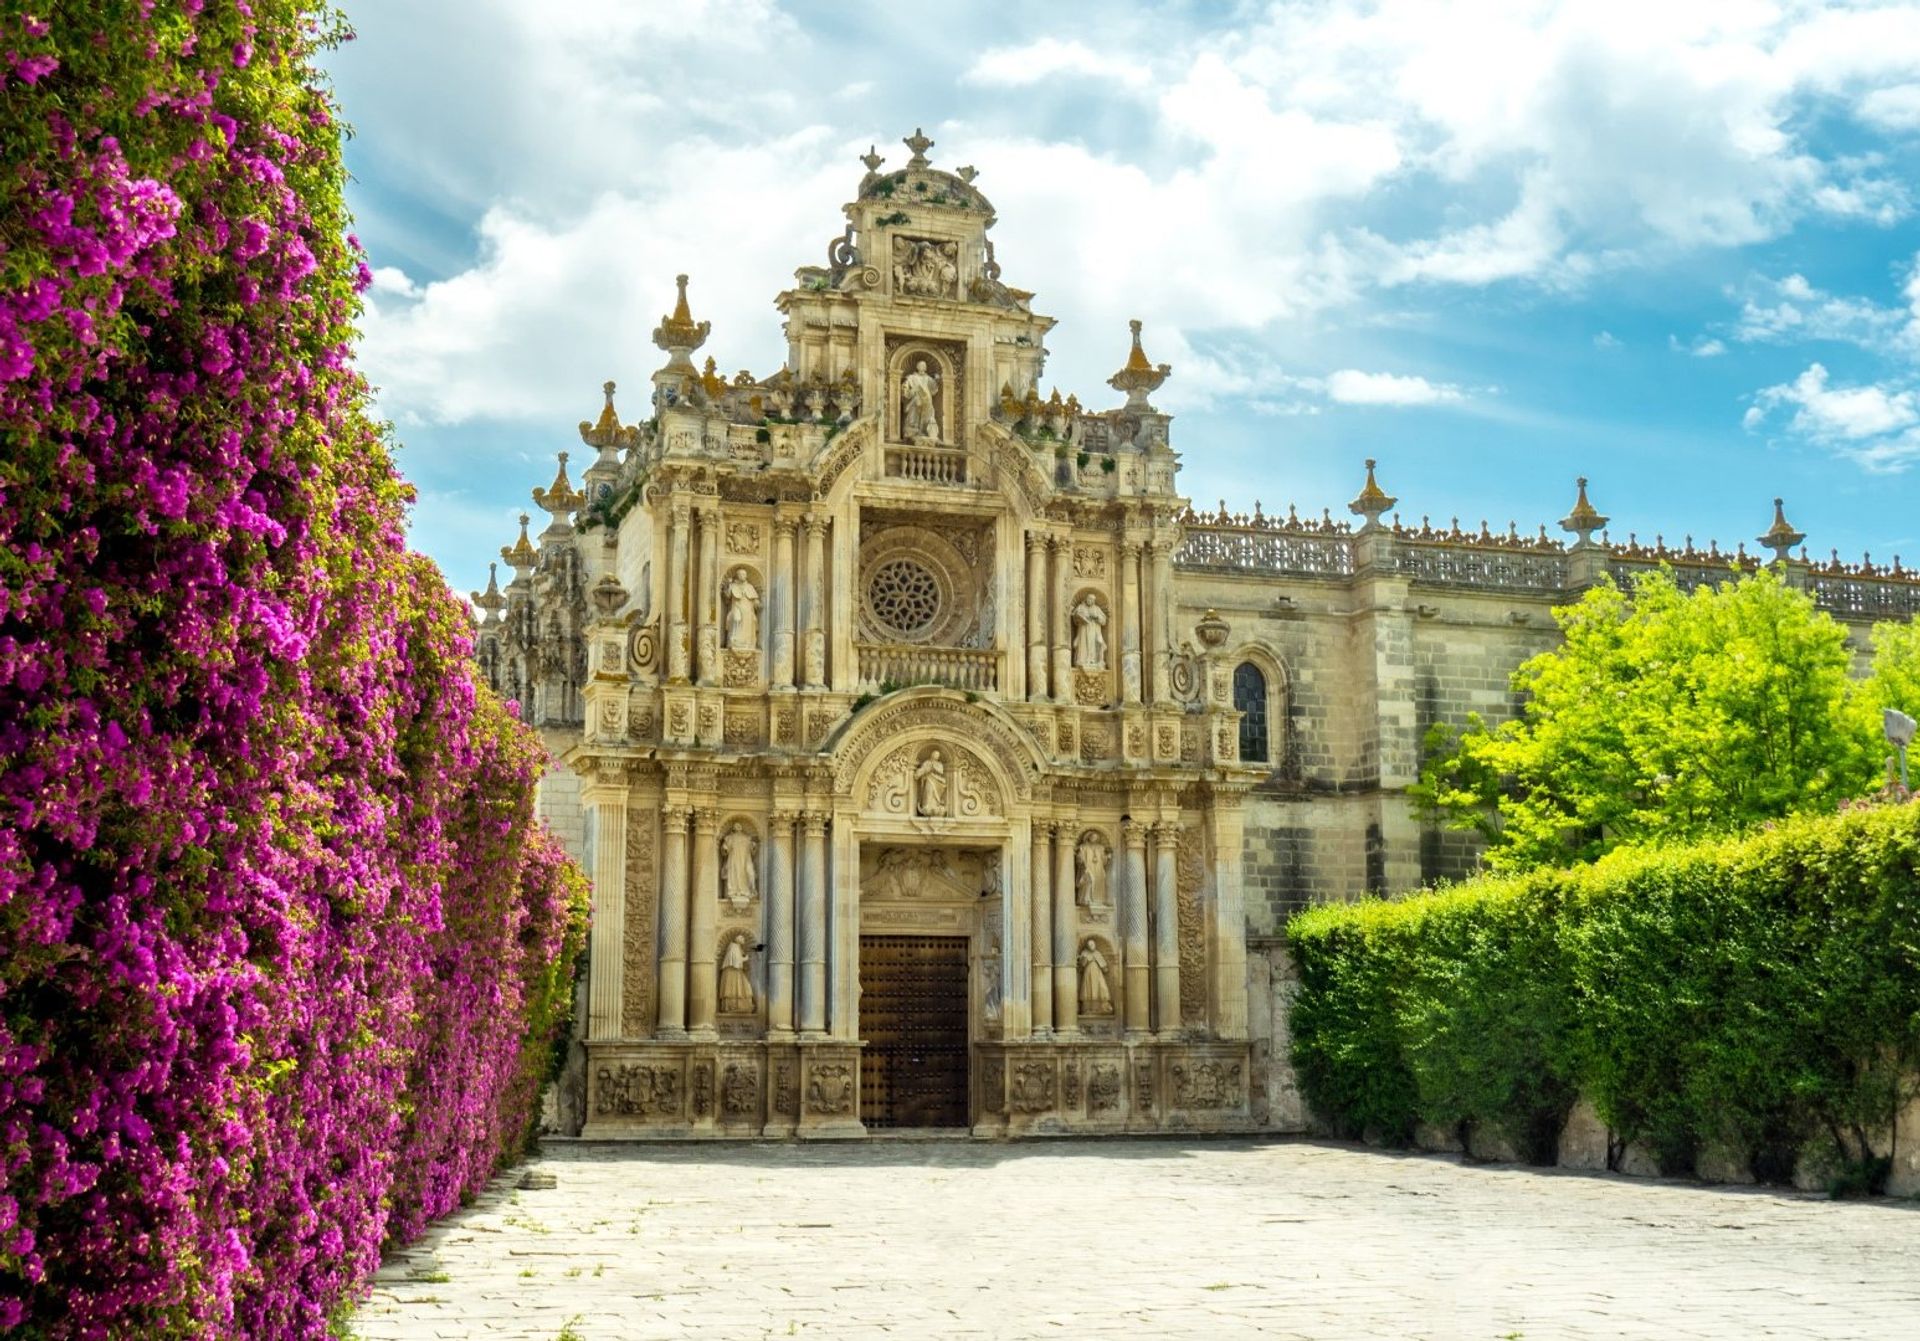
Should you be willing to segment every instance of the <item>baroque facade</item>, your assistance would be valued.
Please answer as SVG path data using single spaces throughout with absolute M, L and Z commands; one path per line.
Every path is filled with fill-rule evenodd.
M 1139 322 L 1107 410 L 1041 392 L 1049 319 L 1002 279 L 973 169 L 935 170 L 917 131 L 898 171 L 871 152 L 842 236 L 780 296 L 790 357 L 768 378 L 694 364 L 710 330 L 690 313 L 686 282 L 653 337 L 665 354 L 644 423 L 622 424 L 609 382 L 599 419 L 579 426 L 591 461 L 532 494 L 549 525 L 501 551 L 513 580 L 475 595 L 482 671 L 543 732 L 557 760 L 540 804 L 593 877 L 593 924 L 563 1124 L 588 1135 L 791 1136 L 931 1125 L 991 1133 L 1249 1129 L 1299 1120 L 1286 1069 L 1279 924 L 1302 903 L 1415 885 L 1471 862 L 1464 838 L 1420 830 L 1405 798 L 1431 721 L 1510 714 L 1510 671 L 1556 637 L 1549 611 L 1603 575 L 1667 562 L 1686 584 L 1759 563 L 1747 553 L 1610 542 L 1584 488 L 1561 528 L 1572 538 L 1401 525 L 1371 469 L 1347 521 L 1194 511 L 1179 493 L 1168 419 L 1149 400 L 1171 371 L 1144 356 Z M 1827 608 L 1856 626 L 1920 609 L 1920 585 L 1904 569 L 1810 562 L 1779 507 L 1762 546 Z

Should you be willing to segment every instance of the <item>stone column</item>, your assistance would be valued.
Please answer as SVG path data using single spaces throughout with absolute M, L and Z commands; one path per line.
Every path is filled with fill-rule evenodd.
M 807 688 L 824 688 L 826 673 L 826 640 L 824 624 L 827 596 L 825 589 L 824 550 L 827 519 L 810 514 L 803 522 L 804 546 L 804 573 L 801 593 L 802 645 L 802 685 Z
M 666 593 L 668 677 L 670 682 L 685 684 L 689 673 L 687 606 L 687 578 L 690 536 L 690 509 L 684 501 L 675 501 L 671 506 L 668 534 L 668 564 Z
M 790 1035 L 794 1024 L 794 907 L 793 812 L 781 810 L 772 814 L 768 835 L 767 881 L 765 898 L 768 1023 L 770 1037 Z
M 1152 564 L 1152 598 L 1154 609 L 1155 639 L 1151 652 L 1156 668 L 1156 702 L 1173 700 L 1171 669 L 1174 642 L 1174 602 L 1172 568 L 1172 547 L 1169 541 L 1162 539 L 1154 542 L 1149 550 Z
M 790 688 L 794 682 L 795 648 L 793 608 L 794 593 L 793 575 L 795 522 L 791 518 L 779 517 L 773 521 L 774 554 L 769 607 L 771 642 L 771 683 L 774 688 Z
M 1052 655 L 1053 697 L 1056 702 L 1071 704 L 1074 700 L 1073 679 L 1071 666 L 1069 613 L 1072 605 L 1072 541 L 1070 536 L 1055 536 L 1051 543 L 1054 584 L 1052 619 Z
M 1125 851 L 1120 907 L 1120 929 L 1123 940 L 1125 1033 L 1131 1037 L 1143 1037 L 1149 1032 L 1149 1008 L 1151 985 L 1147 912 L 1147 878 L 1146 847 L 1148 824 L 1127 819 L 1122 825 Z
M 1044 535 L 1036 531 L 1029 531 L 1026 536 L 1027 582 L 1027 641 L 1028 645 L 1027 678 L 1028 699 L 1032 702 L 1044 702 L 1047 697 L 1047 586 L 1046 579 L 1047 541 Z
M 687 827 L 690 813 L 685 807 L 669 806 L 663 810 L 663 836 L 659 914 L 661 943 L 659 964 L 657 1032 L 664 1037 L 683 1037 L 686 1024 L 686 968 L 688 899 L 687 882 Z
M 803 836 L 798 896 L 797 935 L 799 965 L 798 1000 L 800 1029 L 803 1035 L 820 1037 L 826 1030 L 826 958 L 827 906 L 825 838 L 828 818 L 824 813 L 808 811 L 800 819 Z
M 1142 546 L 1136 541 L 1124 541 L 1120 548 L 1120 593 L 1116 615 L 1118 642 L 1120 648 L 1124 701 L 1129 704 L 1139 704 L 1142 698 L 1142 669 L 1141 662 L 1139 569 Z
M 692 884 L 688 957 L 689 967 L 688 1013 L 690 1033 L 710 1036 L 715 1029 L 717 992 L 717 923 L 719 888 L 718 815 L 715 809 L 704 805 L 694 811 L 693 857 L 694 877 Z
M 624 954 L 626 835 L 625 789 L 618 792 L 599 792 L 589 796 L 592 876 L 592 914 L 589 971 L 589 1037 L 596 1039 L 618 1038 L 624 1031 Z
M 712 684 L 718 682 L 718 630 L 716 617 L 719 514 L 718 508 L 703 508 L 699 514 L 698 555 L 696 576 L 693 594 L 695 627 L 696 681 L 702 684 Z
M 1031 830 L 1030 891 L 1031 950 L 1031 1008 L 1032 1028 L 1035 1035 L 1050 1032 L 1053 1026 L 1052 995 L 1051 908 L 1055 895 L 1050 881 L 1052 821 L 1035 818 Z
M 1177 865 L 1180 830 L 1176 823 L 1164 822 L 1153 825 L 1155 844 L 1155 878 L 1153 904 L 1154 932 L 1153 936 L 1155 1025 L 1162 1036 L 1177 1032 L 1181 1028 Z
M 1066 817 L 1055 828 L 1054 895 L 1051 932 L 1052 941 L 1054 1030 L 1057 1036 L 1077 1032 L 1077 926 L 1075 872 L 1077 824 L 1073 817 Z
M 1151 703 L 1164 702 L 1168 696 L 1166 682 L 1168 672 L 1159 651 L 1164 632 L 1160 625 L 1158 601 L 1153 586 L 1155 567 L 1153 559 L 1153 542 L 1147 541 L 1143 548 L 1140 566 L 1141 589 L 1140 593 L 1143 691 L 1144 700 Z

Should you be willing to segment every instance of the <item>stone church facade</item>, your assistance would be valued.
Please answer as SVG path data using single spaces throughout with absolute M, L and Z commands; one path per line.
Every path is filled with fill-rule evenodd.
M 1171 371 L 1144 356 L 1139 323 L 1104 410 L 1041 389 L 1050 320 L 1002 278 L 973 169 L 935 170 L 917 131 L 901 170 L 871 154 L 841 237 L 780 296 L 790 355 L 775 375 L 719 374 L 686 291 L 653 335 L 665 355 L 644 423 L 622 423 L 609 382 L 599 419 L 579 426 L 588 463 L 532 495 L 550 523 L 501 551 L 513 578 L 474 596 L 483 674 L 542 731 L 557 761 L 540 803 L 593 878 L 593 926 L 560 1122 L 589 1136 L 785 1137 L 929 1126 L 997 1133 L 1262 1129 L 1301 1120 L 1285 1061 L 1283 920 L 1305 902 L 1410 887 L 1471 864 L 1463 838 L 1420 829 L 1405 797 L 1430 722 L 1511 713 L 1510 671 L 1555 639 L 1550 610 L 1601 576 L 1667 562 L 1688 583 L 1756 564 L 1746 553 L 1609 542 L 1582 485 L 1564 534 L 1402 526 L 1371 471 L 1346 520 L 1195 512 L 1180 494 L 1169 420 L 1150 400 Z M 1826 608 L 1858 627 L 1920 609 L 1920 585 L 1904 570 L 1808 561 L 1779 509 L 1762 543 Z

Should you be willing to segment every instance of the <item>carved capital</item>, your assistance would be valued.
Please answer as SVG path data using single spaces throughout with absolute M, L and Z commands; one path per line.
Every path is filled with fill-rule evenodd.
M 1148 822 L 1128 818 L 1122 822 L 1124 844 L 1129 848 L 1144 849 L 1148 835 L 1152 827 Z
M 800 523 L 796 518 L 785 516 L 776 516 L 772 523 L 772 530 L 776 540 L 783 539 L 791 540 L 799 528 Z
M 1181 826 L 1175 821 L 1158 821 L 1151 826 L 1153 835 L 1157 843 L 1164 848 L 1172 848 L 1177 850 L 1181 836 Z
M 1059 826 L 1054 819 L 1041 817 L 1031 820 L 1031 830 L 1033 839 L 1037 842 L 1044 842 L 1048 840 Z
M 709 806 L 697 806 L 693 811 L 696 832 L 703 837 L 713 836 L 717 831 L 719 815 L 716 808 Z
M 823 811 L 806 811 L 801 814 L 800 822 L 806 835 L 810 837 L 822 836 L 826 833 L 830 817 Z
M 1071 534 L 1062 533 L 1050 537 L 1049 542 L 1052 551 L 1058 556 L 1064 556 L 1070 560 L 1073 541 Z
M 1026 533 L 1026 549 L 1030 556 L 1045 552 L 1048 544 L 1048 537 L 1041 532 L 1030 530 Z
M 661 812 L 665 831 L 669 836 L 685 832 L 692 812 L 689 807 L 678 805 L 666 805 Z
M 676 497 L 672 500 L 669 510 L 671 525 L 684 530 L 687 525 L 692 514 L 692 508 L 690 502 L 683 498 Z
M 823 538 L 828 530 L 829 522 L 826 517 L 815 514 L 809 514 L 803 520 L 801 524 L 808 539 Z
M 1137 539 L 1125 539 L 1120 542 L 1120 552 L 1124 562 L 1133 562 L 1138 560 L 1143 548 L 1142 542 Z

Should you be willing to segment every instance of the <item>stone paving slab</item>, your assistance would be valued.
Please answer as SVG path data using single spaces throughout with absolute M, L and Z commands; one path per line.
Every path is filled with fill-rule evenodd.
M 963 1141 L 701 1146 L 555 1145 L 386 1263 L 352 1325 L 356 1338 L 499 1338 L 594 1341 L 670 1338 L 1370 1337 L 1440 1341 L 1560 1341 L 1567 1338 L 1920 1339 L 1920 1206 L 1494 1165 L 1317 1142 L 1200 1139 L 999 1143 Z M 551 1189 L 517 1190 L 528 1170 L 553 1176 Z

